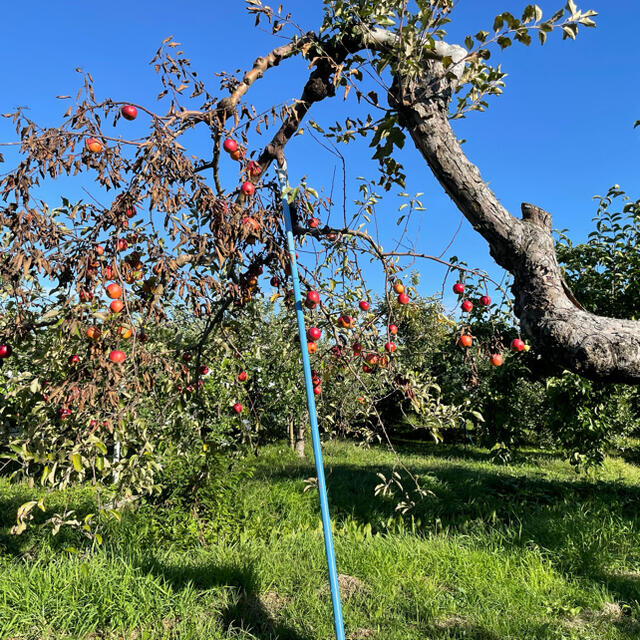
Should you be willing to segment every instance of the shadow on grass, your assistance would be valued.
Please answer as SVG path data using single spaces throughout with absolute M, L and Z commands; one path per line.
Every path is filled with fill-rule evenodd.
M 620 602 L 640 605 L 640 583 L 637 574 L 612 573 L 610 568 L 621 558 L 638 557 L 640 534 L 640 488 L 611 481 L 590 481 L 578 476 L 572 479 L 551 479 L 529 468 L 524 475 L 515 475 L 508 467 L 490 466 L 473 468 L 467 463 L 490 461 L 488 453 L 465 445 L 437 446 L 414 443 L 400 447 L 400 453 L 430 455 L 430 461 L 409 464 L 412 472 L 420 475 L 422 485 L 434 494 L 418 503 L 412 515 L 421 520 L 415 531 L 420 536 L 445 530 L 454 534 L 479 532 L 479 537 L 493 534 L 504 549 L 534 546 L 561 571 L 606 587 Z M 235 590 L 232 601 L 221 615 L 226 625 L 254 629 L 260 639 L 308 640 L 277 620 L 277 606 L 260 598 L 254 575 L 250 568 L 233 566 L 193 567 L 174 567 L 155 562 L 148 568 L 178 586 L 190 583 L 201 589 L 228 586 Z M 397 498 L 373 495 L 381 472 L 388 478 L 395 469 L 389 465 L 359 465 L 328 458 L 325 466 L 332 515 L 339 529 L 342 522 L 352 519 L 363 525 L 370 524 L 374 533 L 386 533 L 384 522 L 399 518 L 396 510 Z M 0 552 L 18 555 L 41 540 L 41 534 L 26 534 L 18 540 L 8 534 L 17 509 L 30 495 L 25 491 L 0 496 Z M 252 481 L 301 481 L 316 474 L 311 458 L 303 462 L 292 459 L 284 468 L 270 465 L 267 457 L 258 465 Z M 62 533 L 48 542 L 54 550 L 74 544 L 73 535 Z M 80 502 L 73 505 L 79 515 L 91 506 Z M 554 456 L 541 452 L 540 459 Z M 538 454 L 534 451 L 527 459 L 535 459 Z
M 636 443 L 619 448 L 615 451 L 615 455 L 616 455 L 623 459 L 626 463 L 632 464 L 636 466 L 640 466 L 640 444 Z
M 222 623 L 230 633 L 234 628 L 248 631 L 258 640 L 313 640 L 312 636 L 304 634 L 285 624 L 279 617 L 279 610 L 286 604 L 286 600 L 272 593 L 260 595 L 256 576 L 251 566 L 240 566 L 236 564 L 204 565 L 193 566 L 173 565 L 154 559 L 141 568 L 146 571 L 164 579 L 175 589 L 194 588 L 198 590 L 206 590 L 218 587 L 228 592 L 227 603 L 218 614 Z
M 625 538 L 631 541 L 640 539 L 640 488 L 611 481 L 591 481 L 578 476 L 574 479 L 551 479 L 528 469 L 526 476 L 514 475 L 508 467 L 470 468 L 465 461 L 482 459 L 482 452 L 472 451 L 463 445 L 441 448 L 438 456 L 444 463 L 409 464 L 410 471 L 421 476 L 420 484 L 434 495 L 418 503 L 412 513 L 420 521 L 415 532 L 420 536 L 445 531 L 468 534 L 478 531 L 480 536 L 495 534 L 499 544 L 505 548 L 526 548 L 534 544 L 559 570 L 605 586 L 620 602 L 640 605 L 640 583 L 637 576 L 612 575 L 608 569 L 620 556 L 619 546 L 625 544 Z M 370 524 L 374 533 L 384 533 L 389 519 L 397 518 L 396 505 L 400 498 L 374 496 L 375 487 L 380 483 L 379 472 L 389 478 L 395 469 L 388 465 L 332 464 L 330 460 L 325 465 L 332 518 L 339 524 L 350 518 L 363 525 Z M 315 468 L 309 459 L 304 465 L 294 461 L 289 467 L 275 471 L 264 468 L 256 472 L 254 479 L 302 480 L 315 475 Z M 633 542 L 632 556 L 639 555 L 638 545 Z

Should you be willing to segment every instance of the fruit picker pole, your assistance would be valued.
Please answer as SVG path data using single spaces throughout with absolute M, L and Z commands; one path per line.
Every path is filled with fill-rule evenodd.
M 305 322 L 302 304 L 290 208 L 287 196 L 284 191 L 288 184 L 286 160 L 282 159 L 280 166 L 276 171 L 282 194 L 282 204 L 290 259 L 296 312 L 305 382 L 306 392 L 318 486 L 326 556 L 328 568 L 334 619 L 334 625 L 337 640 L 344 640 L 345 636 L 336 564 L 324 471 L 314 392 L 313 388 L 309 355 L 308 351 L 305 347 L 307 343 Z

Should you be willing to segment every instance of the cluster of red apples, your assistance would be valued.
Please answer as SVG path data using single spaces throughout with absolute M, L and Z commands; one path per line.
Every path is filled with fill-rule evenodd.
M 232 159 L 237 161 L 242 162 L 244 158 L 244 152 L 239 146 L 236 140 L 232 138 L 227 138 L 223 143 L 223 148 L 229 155 Z M 251 160 L 245 169 L 250 177 L 256 177 L 260 174 L 262 170 L 258 162 Z M 253 195 L 255 192 L 255 184 L 248 180 L 242 183 L 240 189 L 243 195 L 248 197 Z
M 510 349 L 515 353 L 529 350 L 529 348 L 521 338 L 516 338 L 511 341 Z M 464 348 L 470 348 L 473 344 L 473 337 L 468 333 L 462 333 L 458 339 L 458 345 Z M 502 365 L 504 361 L 503 357 L 501 353 L 491 353 L 489 357 L 489 361 L 491 365 L 497 367 Z M 463 299 L 460 306 L 463 313 L 469 313 L 473 310 L 474 306 L 472 301 L 468 299 Z M 453 285 L 453 292 L 461 297 L 464 295 L 465 287 L 463 283 L 459 282 Z M 491 298 L 486 294 L 480 297 L 479 301 L 482 306 L 487 307 L 491 304 Z
M 353 358 L 363 358 L 362 370 L 366 373 L 372 374 L 377 369 L 386 369 L 389 364 L 389 355 L 396 351 L 397 345 L 389 338 L 398 333 L 398 327 L 394 324 L 390 324 L 387 328 L 388 339 L 384 346 L 384 353 L 380 354 L 373 351 L 366 351 L 360 341 L 356 339 L 351 344 L 350 349 Z M 322 336 L 322 330 L 316 326 L 311 326 L 307 331 L 307 351 L 312 355 L 318 352 L 318 342 Z M 343 312 L 335 320 L 335 324 L 339 330 L 351 331 L 356 329 L 356 318 Z M 304 302 L 305 307 L 312 310 L 322 303 L 318 291 L 310 290 L 306 295 Z M 349 350 L 345 344 L 335 344 L 328 350 L 335 359 L 347 357 Z M 408 304 L 409 300 L 402 283 L 398 281 L 394 285 L 394 290 L 398 295 L 399 304 Z M 320 377 L 316 371 L 312 369 L 312 379 L 314 394 L 319 395 L 322 391 Z M 366 300 L 360 300 L 357 307 L 362 311 L 367 313 L 370 309 L 370 303 Z

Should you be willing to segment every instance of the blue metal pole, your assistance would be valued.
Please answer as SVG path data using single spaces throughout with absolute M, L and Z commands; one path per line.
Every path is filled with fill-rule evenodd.
M 303 312 L 290 209 L 287 197 L 283 194 L 282 201 L 289 254 L 290 252 L 291 271 L 304 374 L 308 409 L 310 420 L 313 448 L 317 477 L 326 556 L 328 568 L 336 637 L 337 640 L 344 640 L 345 636 L 336 564 L 333 542 L 326 487 L 314 392 L 313 388 L 309 355 L 306 347 L 307 343 L 305 321 Z M 286 161 L 277 171 L 278 178 L 282 191 L 288 184 Z

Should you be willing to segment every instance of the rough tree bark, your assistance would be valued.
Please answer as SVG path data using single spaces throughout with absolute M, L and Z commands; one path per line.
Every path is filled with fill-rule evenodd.
M 553 364 L 591 379 L 636 384 L 640 382 L 640 322 L 597 316 L 584 310 L 574 298 L 564 281 L 556 256 L 551 230 L 551 215 L 536 206 L 522 203 L 522 219 L 517 219 L 504 208 L 482 178 L 479 170 L 465 155 L 450 125 L 448 113 L 455 78 L 447 78 L 441 62 L 428 60 L 420 77 L 409 83 L 396 79 L 390 92 L 390 102 L 434 175 L 473 227 L 488 242 L 492 258 L 514 276 L 515 313 L 520 320 L 523 332 L 532 339 L 540 353 Z

